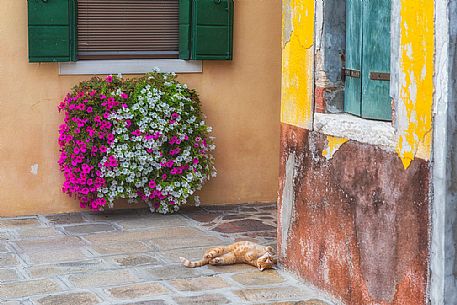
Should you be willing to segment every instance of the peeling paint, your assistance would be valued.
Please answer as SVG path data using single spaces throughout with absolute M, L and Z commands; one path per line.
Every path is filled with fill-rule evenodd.
M 282 95 L 281 122 L 303 128 L 311 129 L 312 125 L 313 70 L 314 62 L 314 0 L 289 0 L 284 2 L 283 7 L 283 47 L 282 70 Z
M 287 249 L 287 242 L 289 231 L 289 229 L 293 219 L 294 209 L 294 203 L 295 199 L 294 194 L 295 158 L 295 153 L 291 153 L 288 157 L 286 164 L 285 173 L 285 181 L 283 189 L 282 197 L 281 216 L 281 225 L 282 223 L 281 232 L 282 241 L 281 246 L 281 253 L 285 256 Z
M 324 157 L 328 160 L 330 160 L 339 149 L 342 145 L 348 141 L 348 139 L 331 136 L 327 136 L 327 145 L 325 149 L 323 150 L 322 155 Z
M 431 152 L 431 139 L 433 92 L 433 76 L 434 66 L 433 62 L 434 48 L 434 2 L 427 0 L 410 1 L 406 0 L 401 0 L 401 7 L 400 12 L 401 16 L 400 51 L 400 92 L 397 112 L 398 120 L 398 137 L 396 150 L 403 163 L 405 169 L 409 167 L 411 162 L 416 156 L 429 161 Z
M 38 173 L 39 165 L 37 164 L 33 164 L 31 167 L 31 173 L 34 175 L 38 175 Z
M 292 223 L 284 220 L 289 217 L 282 214 L 289 203 L 284 201 L 284 195 L 291 191 L 283 189 L 292 182 L 280 184 L 280 193 L 283 197 L 280 203 L 279 232 L 285 234 L 279 248 L 287 251 L 278 251 L 281 263 L 289 270 L 295 272 L 306 281 L 338 297 L 346 304 L 413 305 L 426 304 L 429 261 L 429 208 L 430 162 L 418 158 L 406 172 L 396 152 L 388 152 L 375 146 L 352 141 L 347 142 L 333 158 L 327 161 L 320 155 L 330 140 L 321 133 L 282 124 L 280 181 L 292 181 L 292 174 L 286 169 L 292 167 L 291 155 L 295 156 L 293 187 L 294 206 Z M 285 232 L 283 226 L 286 222 L 289 227 Z

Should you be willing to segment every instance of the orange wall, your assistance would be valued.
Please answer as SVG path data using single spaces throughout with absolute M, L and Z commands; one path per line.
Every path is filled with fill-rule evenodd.
M 230 62 L 203 62 L 203 73 L 180 75 L 180 80 L 197 89 L 201 97 L 204 109 L 216 137 L 216 164 L 219 176 L 205 186 L 201 194 L 203 203 L 226 203 L 271 202 L 276 200 L 278 169 L 281 60 L 281 4 L 279 0 L 239 0 L 235 5 L 234 61 Z M 27 1 L 3 0 L 0 9 L 0 102 L 0 216 L 22 215 L 80 211 L 78 202 L 61 193 L 60 188 L 63 180 L 57 164 L 58 156 L 57 131 L 63 117 L 57 112 L 57 104 L 71 87 L 89 76 L 58 76 L 58 64 L 29 64 L 27 58 Z M 38 173 L 34 175 L 31 168 L 38 164 Z

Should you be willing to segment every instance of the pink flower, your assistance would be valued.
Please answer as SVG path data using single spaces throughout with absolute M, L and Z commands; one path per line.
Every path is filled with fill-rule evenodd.
M 167 179 L 167 175 L 165 174 L 162 175 L 162 180 L 166 181 L 165 180 Z
M 176 136 L 174 136 L 169 140 L 169 144 L 171 145 L 175 144 L 177 140 L 178 140 Z
M 108 98 L 104 95 L 100 95 L 100 99 L 103 99 L 101 100 Z
M 80 132 L 80 128 L 75 128 L 74 132 L 77 134 L 81 133 Z
M 124 103 L 122 105 L 123 108 L 128 108 L 128 105 Z
M 180 117 L 181 116 L 177 113 L 172 113 L 171 118 L 174 120 Z
M 130 133 L 133 135 L 136 136 L 140 136 L 141 135 L 141 131 L 138 129 Z
M 198 158 L 194 158 L 193 160 L 193 164 L 196 165 L 200 162 L 199 161 Z
M 105 153 L 107 152 L 107 150 L 106 146 L 102 145 L 99 147 L 100 152 Z
M 111 83 L 113 80 L 113 76 L 112 75 L 108 75 L 106 78 L 106 82 Z
M 156 186 L 156 184 L 154 180 L 151 180 L 149 183 L 149 187 L 152 189 L 154 189 Z
M 95 96 L 96 92 L 97 91 L 93 90 L 88 94 L 92 97 Z
M 162 135 L 160 132 L 156 132 L 155 134 L 154 132 L 154 136 L 153 139 L 155 140 L 159 139 Z
M 179 147 L 175 149 L 170 151 L 169 154 L 172 156 L 179 154 L 181 150 L 180 149 Z
M 126 99 L 128 98 L 128 95 L 126 93 L 122 93 L 121 96 L 121 98 Z M 126 108 L 125 106 L 124 108 Z
M 124 122 L 126 123 L 126 127 L 128 128 L 132 125 L 131 120 L 128 119 Z
M 87 174 L 91 172 L 92 168 L 92 167 L 86 164 L 84 164 L 81 166 L 83 173 Z
M 88 106 L 90 107 L 87 107 L 86 112 L 88 113 L 92 113 L 93 111 L 92 107 Z

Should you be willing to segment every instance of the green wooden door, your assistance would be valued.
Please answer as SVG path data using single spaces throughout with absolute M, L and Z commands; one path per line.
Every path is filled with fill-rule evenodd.
M 346 76 L 345 101 L 345 111 L 368 119 L 391 120 L 392 113 L 391 100 L 389 95 L 390 81 L 389 83 L 390 61 L 390 32 L 391 0 L 347 0 L 346 59 L 347 60 L 346 69 L 360 70 L 360 78 L 354 77 L 350 75 Z

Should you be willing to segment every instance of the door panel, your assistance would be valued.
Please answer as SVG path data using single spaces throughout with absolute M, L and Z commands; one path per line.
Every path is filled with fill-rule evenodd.
M 391 100 L 389 94 L 390 80 L 374 80 L 370 76 L 373 72 L 390 73 L 390 32 L 391 10 L 391 0 L 363 0 L 363 11 L 362 58 L 362 117 L 383 120 L 391 120 L 392 114 Z
M 361 71 L 362 65 L 361 55 L 362 49 L 362 0 L 346 0 L 346 69 Z M 359 116 L 361 115 L 361 78 L 359 77 L 345 76 L 345 94 L 344 111 Z

